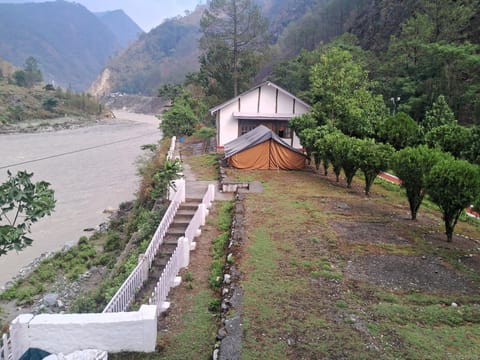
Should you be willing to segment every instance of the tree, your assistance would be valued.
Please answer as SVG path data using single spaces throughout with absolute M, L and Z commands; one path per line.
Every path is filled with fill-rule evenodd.
M 420 136 L 420 129 L 416 122 L 408 115 L 402 112 L 399 112 L 387 118 L 379 127 L 379 132 L 378 136 L 381 141 L 391 144 L 397 151 L 408 146 L 413 146 L 418 143 Z
M 363 173 L 365 178 L 365 195 L 369 195 L 370 188 L 376 178 L 381 171 L 385 171 L 389 168 L 394 149 L 391 145 L 387 144 L 377 143 L 372 139 L 365 139 L 360 141 L 359 156 L 358 166 Z
M 417 213 L 427 191 L 427 178 L 433 166 L 449 156 L 437 149 L 431 149 L 424 145 L 416 147 L 408 147 L 393 154 L 391 165 L 395 174 L 401 179 L 402 185 L 405 189 L 410 208 L 411 216 L 412 221 L 416 219 Z
M 381 96 L 373 95 L 369 90 L 370 83 L 368 79 L 368 74 L 359 63 L 354 60 L 351 52 L 335 47 L 326 50 L 320 57 L 320 61 L 312 67 L 310 97 L 313 104 L 313 113 L 319 125 L 330 123 L 347 135 L 361 138 L 373 136 L 377 125 L 388 113 L 384 102 Z
M 347 188 L 351 188 L 351 184 L 356 173 L 359 168 L 360 163 L 359 159 L 360 159 L 361 144 L 362 140 L 352 137 L 346 136 L 340 139 L 338 150 L 340 150 L 341 164 L 343 170 L 345 175 L 347 184 Z
M 480 171 L 478 166 L 469 163 L 463 160 L 448 159 L 440 162 L 433 166 L 427 178 L 427 190 L 430 197 L 440 208 L 443 213 L 443 218 L 445 225 L 445 231 L 448 243 L 452 241 L 453 231 L 460 215 L 464 209 L 477 201 L 480 193 Z
M 434 128 L 444 125 L 456 125 L 457 121 L 453 112 L 450 108 L 445 99 L 444 95 L 439 95 L 437 99 L 433 104 L 431 108 L 426 113 L 425 120 L 421 123 L 427 133 Z
M 9 251 L 14 250 L 19 251 L 32 244 L 33 240 L 26 235 L 30 232 L 31 225 L 52 212 L 55 206 L 54 191 L 50 188 L 50 184 L 44 181 L 33 183 L 31 181 L 33 174 L 25 171 L 20 171 L 14 176 L 8 170 L 8 180 L 0 185 L 0 256 L 4 255 Z
M 174 101 L 172 107 L 163 114 L 160 126 L 164 136 L 170 137 L 173 136 L 191 136 L 195 130 L 195 126 L 199 125 L 199 120 L 190 105 L 185 98 L 181 97 Z
M 240 85 L 254 73 L 260 57 L 268 47 L 267 22 L 262 16 L 259 7 L 250 0 L 212 0 L 202 16 L 200 24 L 202 36 L 199 44 L 205 55 L 201 58 L 201 71 L 207 69 L 210 77 L 215 81 L 217 76 L 223 76 L 230 73 L 232 78 L 233 92 L 230 96 L 237 96 L 241 87 Z M 221 67 L 221 71 L 212 71 L 217 64 Z M 214 61 L 207 61 L 207 58 Z
M 454 124 L 445 124 L 431 129 L 425 136 L 425 141 L 428 146 L 433 147 L 437 147 L 445 152 L 448 152 L 456 158 L 461 158 L 465 151 L 472 142 L 472 134 L 470 129 L 460 125 Z
M 333 170 L 336 176 L 336 182 L 339 182 L 339 177 L 341 172 L 342 166 L 343 157 L 342 148 L 342 140 L 347 136 L 342 133 L 334 133 L 328 134 L 323 138 L 323 145 L 317 143 L 317 146 L 322 146 L 322 151 L 325 151 L 326 156 L 330 163 L 332 164 Z

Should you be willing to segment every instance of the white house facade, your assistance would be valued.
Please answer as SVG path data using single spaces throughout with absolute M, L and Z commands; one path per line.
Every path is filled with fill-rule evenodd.
M 209 110 L 216 119 L 217 137 L 217 147 L 220 151 L 225 144 L 252 130 L 260 125 L 264 125 L 274 132 L 287 143 L 296 148 L 301 148 L 300 142 L 297 136 L 289 127 L 288 121 L 296 116 L 309 112 L 310 106 L 306 103 L 280 87 L 270 82 L 264 82 L 228 101 Z

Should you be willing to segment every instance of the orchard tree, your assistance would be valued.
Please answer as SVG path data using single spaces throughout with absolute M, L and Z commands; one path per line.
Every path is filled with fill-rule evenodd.
M 359 168 L 359 161 L 360 157 L 361 145 L 362 140 L 352 137 L 346 136 L 340 139 L 338 150 L 340 150 L 341 166 L 344 172 L 347 184 L 347 188 L 351 188 L 351 184 L 356 173 Z
M 472 142 L 472 133 L 470 129 L 460 125 L 454 124 L 445 124 L 431 129 L 425 136 L 425 143 L 431 147 L 437 147 L 445 152 L 448 152 L 456 158 L 461 158 Z
M 238 96 L 242 83 L 250 80 L 255 73 L 261 57 L 268 47 L 268 25 L 266 19 L 262 17 L 259 6 L 250 0 L 211 0 L 202 17 L 200 24 L 202 34 L 200 45 L 203 55 L 201 59 L 201 70 L 207 70 L 211 82 L 215 83 L 219 77 L 231 75 L 233 93 L 228 96 Z M 220 66 L 215 70 L 216 65 Z
M 372 139 L 365 139 L 360 141 L 359 158 L 358 166 L 363 173 L 365 178 L 365 195 L 369 195 L 370 188 L 379 173 L 388 169 L 390 165 L 392 156 L 395 150 L 390 144 L 377 143 Z
M 332 164 L 333 170 L 336 176 L 336 182 L 339 182 L 339 179 L 342 168 L 343 155 L 342 151 L 343 147 L 342 141 L 347 137 L 342 133 L 332 133 L 326 135 L 323 139 L 322 151 L 325 151 L 326 156 L 329 162 Z
M 427 178 L 433 166 L 449 156 L 438 149 L 429 148 L 423 144 L 417 147 L 408 147 L 397 152 L 393 155 L 391 164 L 394 172 L 402 181 L 402 185 L 405 189 L 410 208 L 411 215 L 411 219 L 415 220 L 420 206 L 427 192 Z
M 466 207 L 477 202 L 480 194 L 480 171 L 479 167 L 464 160 L 447 159 L 433 166 L 427 178 L 427 190 L 429 195 L 433 202 L 439 206 L 443 213 L 443 218 L 445 225 L 445 231 L 448 243 L 452 241 L 453 231 L 457 222 L 459 217 Z
M 50 188 L 50 184 L 44 181 L 32 183 L 31 179 L 34 174 L 23 171 L 19 171 L 15 176 L 8 170 L 8 180 L 0 185 L 0 256 L 4 255 L 11 250 L 21 251 L 26 247 L 31 245 L 33 240 L 27 236 L 30 232 L 31 225 L 46 216 L 51 214 L 55 206 L 54 191 Z

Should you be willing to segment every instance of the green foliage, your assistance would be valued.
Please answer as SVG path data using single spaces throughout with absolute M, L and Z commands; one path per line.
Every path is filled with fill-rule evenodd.
M 0 220 L 2 225 L 0 225 L 0 256 L 12 250 L 20 251 L 31 244 L 33 240 L 26 236 L 30 231 L 31 225 L 45 216 L 50 215 L 55 206 L 54 191 L 50 188 L 50 184 L 44 181 L 32 183 L 33 173 L 29 173 L 25 171 L 20 171 L 14 176 L 8 170 L 8 179 L 2 184 L 0 184 Z
M 198 125 L 200 121 L 198 117 L 194 112 L 190 103 L 185 97 L 179 97 L 174 102 L 171 108 L 162 115 L 162 120 L 160 124 L 160 128 L 166 137 L 179 136 L 189 136 L 193 134 L 197 125 Z
M 433 166 L 427 178 L 427 190 L 431 200 L 439 206 L 443 213 L 443 217 L 445 225 L 445 232 L 447 236 L 447 241 L 451 242 L 454 228 L 463 210 L 478 200 L 480 192 L 480 170 L 478 166 L 469 163 L 463 160 L 458 160 L 449 159 L 440 162 Z
M 347 135 L 361 138 L 374 136 L 378 125 L 387 114 L 387 109 L 381 96 L 373 95 L 368 89 L 370 85 L 367 72 L 360 63 L 356 62 L 350 52 L 336 47 L 330 47 L 320 57 L 320 61 L 312 67 L 311 78 L 311 100 L 313 104 L 313 113 L 319 124 L 329 123 L 334 125 Z
M 402 181 L 402 186 L 406 189 L 406 194 L 410 207 L 412 221 L 416 219 L 418 210 L 427 192 L 427 179 L 433 166 L 446 157 L 447 155 L 436 149 L 431 149 L 424 145 L 416 147 L 408 147 L 397 152 L 393 156 L 392 163 L 392 167 L 395 173 Z
M 218 288 L 222 284 L 223 278 L 223 269 L 226 259 L 226 251 L 229 238 L 229 232 L 233 216 L 233 202 L 224 202 L 220 210 L 218 217 L 217 227 L 222 233 L 212 240 L 213 248 L 212 246 L 213 254 L 213 258 L 210 266 L 209 283 L 212 288 Z
M 434 103 L 433 102 L 432 108 L 427 111 L 425 118 L 422 123 L 426 133 L 437 127 L 444 125 L 456 125 L 457 121 L 453 112 L 450 108 L 446 101 L 444 96 L 440 95 Z
M 388 169 L 390 165 L 392 156 L 394 152 L 394 148 L 387 144 L 378 144 L 370 139 L 360 140 L 359 146 L 360 146 L 358 158 L 358 167 L 363 172 L 365 179 L 365 194 L 368 196 L 372 184 L 380 172 Z
M 54 108 L 58 105 L 58 101 L 56 98 L 52 97 L 47 97 L 42 101 L 42 105 L 45 110 L 49 111 L 53 111 Z
M 391 144 L 397 151 L 408 146 L 414 146 L 419 142 L 420 136 L 420 129 L 416 122 L 408 115 L 402 112 L 397 112 L 396 114 L 387 118 L 379 127 L 379 132 L 378 136 L 381 141 Z
M 174 180 L 180 178 L 181 166 L 180 160 L 176 159 L 174 160 L 166 160 L 163 165 L 163 168 L 157 170 L 153 176 L 153 180 L 152 189 L 150 195 L 152 199 L 164 198 L 168 195 L 169 188 Z
M 460 125 L 454 124 L 445 124 L 431 129 L 425 136 L 425 143 L 431 147 L 436 147 L 444 151 L 449 153 L 456 158 L 460 158 L 464 153 L 466 148 L 468 148 L 472 142 L 471 133 L 470 129 Z

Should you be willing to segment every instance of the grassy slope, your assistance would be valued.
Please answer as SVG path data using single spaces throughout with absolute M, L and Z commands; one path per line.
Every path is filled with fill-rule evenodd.
M 247 227 L 249 240 L 240 263 L 245 276 L 242 285 L 245 291 L 244 327 L 245 335 L 242 359 L 354 358 L 359 359 L 384 358 L 456 358 L 475 359 L 480 356 L 480 311 L 478 295 L 458 295 L 445 292 L 427 293 L 385 289 L 365 281 L 352 280 L 346 273 L 346 266 L 358 256 L 373 254 L 440 255 L 454 266 L 460 251 L 439 250 L 425 242 L 420 235 L 425 229 L 423 224 L 410 226 L 387 218 L 388 214 L 407 213 L 407 205 L 399 190 L 388 191 L 376 186 L 372 198 L 363 198 L 360 183 L 355 191 L 349 191 L 333 182 L 309 173 L 289 172 L 242 172 L 238 177 L 252 177 L 263 182 L 265 193 L 248 195 L 246 204 L 248 223 Z M 345 240 L 332 225 L 343 220 L 370 223 L 386 221 L 386 226 L 394 226 L 393 232 L 409 238 L 409 244 L 397 244 L 350 242 Z M 435 231 L 441 231 L 439 213 L 423 208 L 420 216 L 435 218 Z M 461 223 L 459 230 L 479 239 L 480 228 Z M 337 209 L 338 204 L 346 204 L 356 211 L 348 212 Z M 461 308 L 448 307 L 452 301 L 462 301 Z M 349 237 L 358 240 L 362 235 L 353 233 Z M 478 279 L 478 274 L 465 274 Z
M 17 86 L 9 83 L 4 79 L 0 79 L 0 125 L 8 123 L 15 123 L 20 121 L 38 119 L 49 119 L 67 116 L 86 117 L 99 115 L 103 110 L 102 106 L 90 96 L 85 94 L 76 94 L 59 90 L 46 91 L 40 86 L 31 89 Z M 45 108 L 44 103 L 45 99 L 55 99 L 56 105 L 49 109 Z

